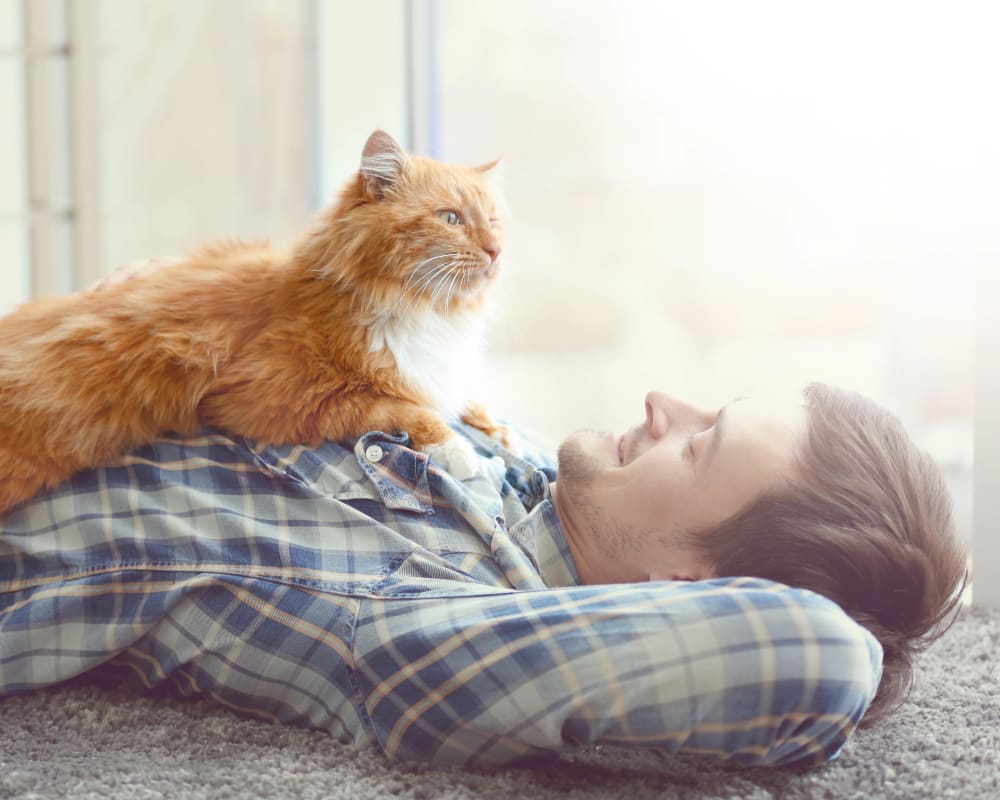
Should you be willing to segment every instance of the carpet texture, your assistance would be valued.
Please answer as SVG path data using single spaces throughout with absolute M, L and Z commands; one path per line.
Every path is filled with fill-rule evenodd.
M 374 751 L 360 752 L 335 744 L 326 735 L 245 720 L 203 702 L 102 690 L 84 680 L 60 688 L 0 701 L 0 797 L 47 800 L 85 798 L 240 798 L 334 798 L 346 800 L 416 800 L 594 798 L 714 800 L 843 800 L 949 798 L 1000 800 L 1000 611 L 967 608 L 949 633 L 921 657 L 917 684 L 910 701 L 889 723 L 856 735 L 835 763 L 818 769 L 726 770 L 694 760 L 650 753 L 600 749 L 572 758 L 552 758 L 531 767 L 473 770 L 390 763 Z

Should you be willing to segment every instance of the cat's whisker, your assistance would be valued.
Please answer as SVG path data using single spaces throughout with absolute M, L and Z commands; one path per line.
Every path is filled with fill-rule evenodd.
M 433 290 L 429 298 L 431 305 L 436 305 L 438 296 L 440 293 L 444 284 L 444 281 L 438 281 L 435 285 Z
M 420 292 L 424 291 L 442 275 L 453 269 L 453 262 L 449 261 L 442 264 L 436 265 L 425 273 L 419 274 L 413 282 L 413 288 Z
M 445 253 L 429 257 L 423 260 L 418 267 L 423 266 L 432 262 L 438 259 L 443 259 L 451 258 L 455 255 L 451 253 Z
M 440 277 L 454 267 L 451 261 L 440 264 L 436 264 L 422 272 L 417 270 L 434 260 L 451 257 L 450 253 L 426 259 L 418 265 L 418 269 L 411 274 L 404 283 L 402 290 L 393 310 L 395 314 L 401 317 L 409 313 L 412 308 L 416 307 L 418 301 L 432 285 L 436 288 L 440 283 Z
M 443 271 L 435 275 L 435 278 L 442 274 L 445 276 L 440 280 L 438 280 L 430 298 L 432 304 L 436 303 L 437 300 L 442 291 L 445 291 L 448 281 L 449 276 L 453 274 L 454 266 L 454 262 L 449 262 L 447 271 Z
M 404 317 L 412 311 L 416 306 L 419 295 L 415 293 L 409 293 L 401 296 L 393 312 L 400 318 Z
M 447 259 L 452 257 L 452 254 L 440 254 L 435 256 L 429 257 L 420 262 L 407 278 L 404 284 L 404 290 L 408 288 L 411 283 L 424 278 L 429 273 L 434 275 L 441 265 L 436 265 L 425 272 L 425 268 L 433 262 L 440 259 Z
M 462 275 L 461 271 L 456 271 L 451 274 L 448 284 L 448 289 L 445 300 L 445 312 L 446 318 L 450 319 L 450 313 L 457 283 L 461 279 Z
M 449 253 L 445 253 L 429 257 L 421 261 L 417 266 L 414 272 L 419 274 L 420 270 L 426 266 L 440 259 L 448 259 L 453 258 L 455 254 Z
M 442 281 L 442 286 L 446 311 L 450 306 L 454 293 L 455 284 L 460 274 L 460 263 L 455 263 L 452 269 L 444 281 Z
M 473 285 L 473 278 L 465 259 L 459 253 L 436 254 L 420 261 L 403 283 L 401 294 L 394 305 L 393 314 L 404 315 L 417 305 L 418 298 L 425 297 L 431 305 L 450 316 L 451 309 L 461 294 Z
M 447 273 L 453 268 L 451 261 L 439 265 L 425 275 L 420 283 L 420 287 L 425 289 L 432 283 L 436 281 L 441 276 Z
M 435 296 L 439 289 L 441 282 L 440 280 L 436 280 L 427 284 L 419 294 L 415 293 L 411 296 L 414 303 L 420 298 L 425 298 L 430 292 L 429 301 L 433 304 Z

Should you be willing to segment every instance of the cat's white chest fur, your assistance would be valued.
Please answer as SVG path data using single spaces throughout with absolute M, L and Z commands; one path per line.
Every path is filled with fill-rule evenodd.
M 369 330 L 369 346 L 372 353 L 386 348 L 392 353 L 401 376 L 415 391 L 425 396 L 437 411 L 449 420 L 457 419 L 468 404 L 481 368 L 481 357 L 486 321 L 482 312 L 453 314 L 447 317 L 428 310 L 421 312 L 412 312 L 402 317 L 391 316 L 378 320 Z

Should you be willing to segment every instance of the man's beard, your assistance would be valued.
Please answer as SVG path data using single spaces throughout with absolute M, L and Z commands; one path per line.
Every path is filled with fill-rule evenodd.
M 584 488 L 599 476 L 605 467 L 594 455 L 587 451 L 582 440 L 583 436 L 600 435 L 595 431 L 580 431 L 562 442 L 557 450 L 558 466 L 557 479 L 560 485 L 571 485 L 574 490 L 578 488 Z
M 596 439 L 604 435 L 596 431 L 581 431 L 564 440 L 558 449 L 557 487 L 561 495 L 576 508 L 578 523 L 586 526 L 588 538 L 598 547 L 603 557 L 614 558 L 622 556 L 625 552 L 636 549 L 640 543 L 635 531 L 631 531 L 621 520 L 617 519 L 594 501 L 593 490 L 608 466 L 586 449 L 586 442 L 589 437 Z

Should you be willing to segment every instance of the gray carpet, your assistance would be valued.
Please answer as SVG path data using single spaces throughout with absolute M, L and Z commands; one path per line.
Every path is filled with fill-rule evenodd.
M 528 769 L 468 770 L 388 763 L 375 752 L 360 752 L 334 744 L 324 734 L 268 725 L 238 718 L 202 702 L 102 690 L 85 682 L 0 702 L 0 798 L 128 798 L 342 798 L 346 800 L 414 800 L 591 798 L 666 799 L 819 800 L 953 798 L 1000 800 L 1000 611 L 966 610 L 951 631 L 922 657 L 919 681 L 908 706 L 883 727 L 857 734 L 836 763 L 815 770 L 722 770 L 694 760 L 643 753 L 600 750 L 570 759 L 553 759 Z

